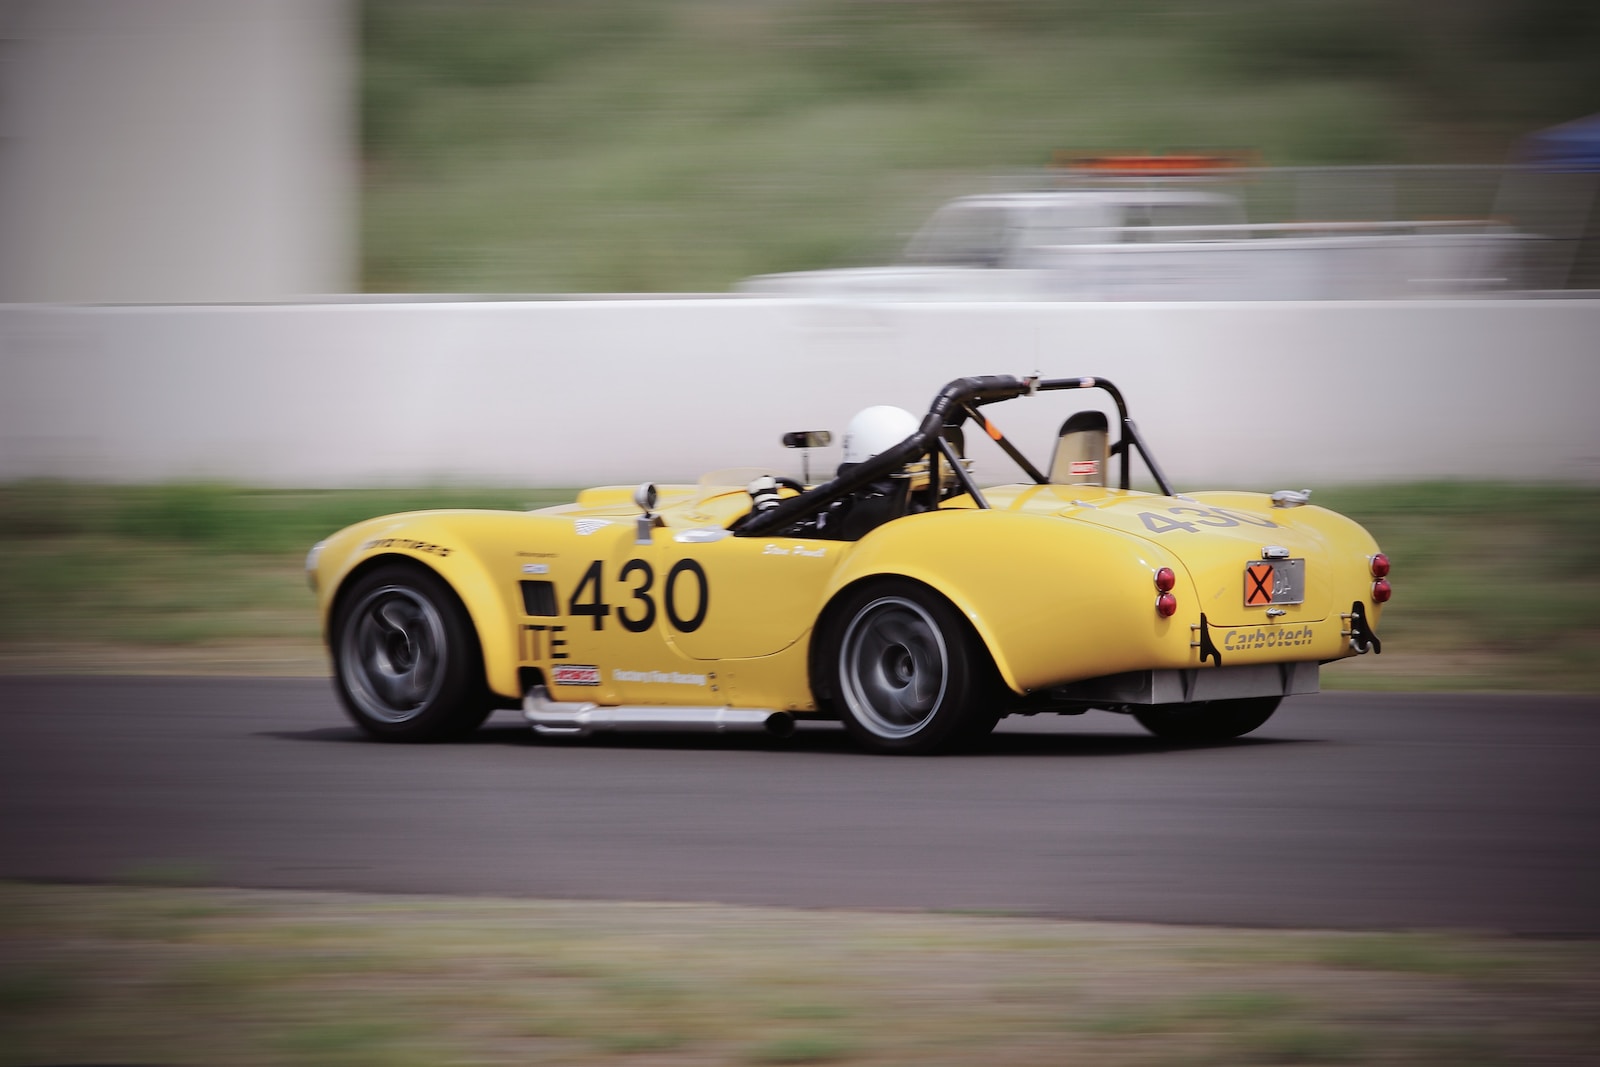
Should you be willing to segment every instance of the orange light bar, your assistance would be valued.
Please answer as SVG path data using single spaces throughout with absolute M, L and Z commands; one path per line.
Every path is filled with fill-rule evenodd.
M 1148 175 L 1188 175 L 1240 168 L 1257 165 L 1257 161 L 1247 154 L 1127 154 L 1096 156 L 1075 156 L 1058 150 L 1053 157 L 1053 165 L 1061 168 L 1105 174 Z

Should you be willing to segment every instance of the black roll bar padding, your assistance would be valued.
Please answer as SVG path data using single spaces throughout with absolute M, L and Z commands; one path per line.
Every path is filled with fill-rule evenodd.
M 885 477 L 926 455 L 933 475 L 937 475 L 937 456 L 949 449 L 942 432 L 946 425 L 958 425 L 977 414 L 971 409 L 1034 392 L 1097 388 L 1109 393 L 1116 406 L 1124 434 L 1120 487 L 1125 490 L 1130 486 L 1127 440 L 1138 448 L 1166 496 L 1174 495 L 1128 416 L 1126 403 L 1116 386 L 1105 378 L 1025 379 L 1007 375 L 961 377 L 946 384 L 935 397 L 917 430 L 897 445 L 856 465 L 848 472 L 816 486 L 765 511 L 749 513 L 730 527 L 737 536 L 752 536 L 767 533 L 801 521 L 867 484 Z M 959 462 L 953 463 L 958 479 L 983 509 L 989 507 Z M 1024 471 L 1032 466 L 1022 459 Z

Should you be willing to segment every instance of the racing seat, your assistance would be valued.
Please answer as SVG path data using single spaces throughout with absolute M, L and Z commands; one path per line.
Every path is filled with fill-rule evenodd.
M 1095 409 L 1074 413 L 1061 425 L 1047 480 L 1052 484 L 1101 486 L 1105 484 L 1105 476 L 1109 461 L 1109 424 L 1106 414 Z
M 838 502 L 829 510 L 813 536 L 842 541 L 856 541 L 882 524 L 905 515 L 909 510 L 911 483 L 907 477 L 896 477 L 886 485 L 874 482 L 866 491 L 849 496 Z

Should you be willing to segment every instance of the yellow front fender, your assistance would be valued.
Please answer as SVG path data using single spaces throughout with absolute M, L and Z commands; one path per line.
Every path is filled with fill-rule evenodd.
M 517 607 L 506 598 L 515 585 L 495 581 L 486 562 L 485 546 L 501 542 L 513 546 L 526 523 L 519 514 L 461 510 L 406 513 L 368 521 L 339 532 L 323 546 L 315 573 L 325 640 L 339 596 L 355 576 L 387 560 L 406 560 L 430 569 L 446 581 L 463 604 L 478 636 L 488 685 L 494 693 L 509 698 L 518 698 Z

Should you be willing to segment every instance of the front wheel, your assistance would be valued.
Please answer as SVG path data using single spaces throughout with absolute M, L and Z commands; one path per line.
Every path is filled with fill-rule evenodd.
M 1203 702 L 1190 705 L 1161 706 L 1135 712 L 1134 716 L 1142 726 L 1157 737 L 1178 742 L 1215 742 L 1239 737 L 1260 727 L 1273 715 L 1282 697 L 1261 697 Z
M 995 716 L 986 705 L 987 659 L 959 614 L 936 594 L 910 581 L 881 581 L 851 594 L 838 613 L 825 660 L 834 697 L 848 731 L 864 747 L 880 753 L 922 754 L 958 748 L 975 740 L 994 726 Z
M 339 696 L 351 719 L 368 733 L 381 739 L 403 741 L 438 741 L 464 736 L 482 723 L 491 710 L 476 635 L 463 607 L 449 586 L 434 573 L 409 565 L 384 565 L 365 574 L 345 593 L 331 623 L 330 638 Z

